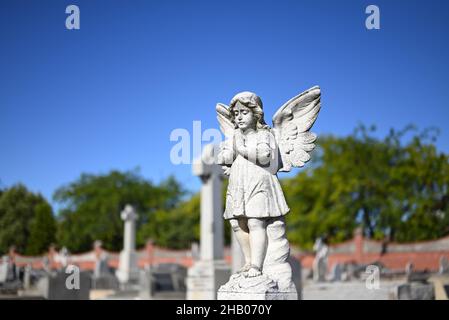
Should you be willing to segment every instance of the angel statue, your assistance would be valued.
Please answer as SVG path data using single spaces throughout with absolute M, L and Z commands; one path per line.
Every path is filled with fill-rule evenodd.
M 244 255 L 245 264 L 238 274 L 246 278 L 253 278 L 265 274 L 265 266 L 270 257 L 281 253 L 274 245 L 270 252 L 270 237 L 267 227 L 273 222 L 284 223 L 284 217 L 290 210 L 287 204 L 276 173 L 280 171 L 288 172 L 293 167 L 302 167 L 310 158 L 309 154 L 315 147 L 314 143 L 317 136 L 309 131 L 317 118 L 320 108 L 320 88 L 316 86 L 288 100 L 273 116 L 273 127 L 268 126 L 264 120 L 263 104 L 259 96 L 251 92 L 241 92 L 232 99 L 229 106 L 220 103 L 216 105 L 217 116 L 221 129 L 227 139 L 220 145 L 217 157 L 218 164 L 223 166 L 224 171 L 229 177 L 224 218 L 229 221 Z M 285 238 L 285 228 L 283 224 L 282 235 L 272 235 L 273 240 L 284 237 L 287 246 L 286 253 L 282 253 L 282 259 L 289 255 L 288 242 Z

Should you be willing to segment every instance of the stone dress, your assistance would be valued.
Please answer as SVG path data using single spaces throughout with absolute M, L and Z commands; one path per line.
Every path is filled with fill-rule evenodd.
M 233 143 L 232 138 L 225 142 L 220 153 L 223 159 L 234 159 L 230 171 L 230 175 L 226 199 L 226 206 L 224 214 L 224 219 L 240 218 L 240 217 L 251 218 L 266 218 L 283 216 L 289 212 L 289 208 L 285 200 L 284 195 L 277 177 L 277 158 L 278 152 L 273 134 L 267 129 L 260 129 L 249 133 L 245 137 L 245 145 L 251 153 L 247 160 L 239 154 L 236 155 L 233 149 Z M 265 160 L 265 167 L 261 163 L 261 159 L 260 155 L 266 155 L 270 160 L 268 164 Z

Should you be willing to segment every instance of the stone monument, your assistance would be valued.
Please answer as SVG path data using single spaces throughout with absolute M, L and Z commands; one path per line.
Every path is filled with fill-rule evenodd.
M 439 274 L 449 274 L 449 261 L 447 257 L 443 256 L 441 256 L 439 262 Z
M 316 253 L 315 258 L 313 262 L 313 280 L 316 282 L 322 282 L 326 280 L 326 275 L 328 264 L 328 257 L 329 249 L 322 239 L 323 238 L 318 238 L 315 242 L 313 248 Z
M 131 205 L 126 205 L 124 210 L 121 213 L 121 219 L 125 221 L 124 232 L 124 247 L 120 254 L 119 263 L 119 267 L 117 271 L 116 270 L 116 275 L 123 289 L 125 289 L 131 285 L 139 283 L 139 272 L 137 260 L 137 254 L 135 250 L 135 224 L 138 217 L 134 209 Z
M 224 262 L 224 249 L 223 222 L 221 217 L 222 205 L 222 176 L 222 168 L 214 163 L 214 151 L 215 149 L 213 145 L 207 145 L 203 150 L 201 157 L 193 162 L 193 173 L 201 178 L 202 184 L 201 190 L 200 219 L 200 259 L 188 270 L 187 281 L 187 300 L 194 300 L 198 299 L 205 300 L 209 300 L 216 299 L 219 286 L 225 283 L 230 274 L 230 267 Z
M 315 147 L 316 134 L 309 132 L 317 117 L 320 107 L 320 87 L 313 87 L 286 102 L 273 116 L 273 129 L 264 122 L 263 104 L 259 96 L 251 92 L 243 92 L 236 95 L 231 101 L 230 105 L 217 104 L 216 111 L 221 130 L 228 139 L 221 144 L 217 159 L 217 163 L 223 166 L 224 174 L 229 175 L 229 182 L 226 198 L 226 208 L 223 217 L 230 222 L 233 231 L 243 253 L 245 262 L 242 268 L 231 276 L 228 282 L 218 290 L 218 299 L 262 299 L 266 300 L 277 299 L 285 300 L 298 299 L 298 294 L 292 279 L 292 269 L 289 262 L 290 248 L 285 232 L 285 216 L 290 210 L 286 202 L 277 175 L 279 171 L 289 172 L 292 167 L 302 167 L 310 158 L 309 154 Z
M 95 266 L 94 271 L 92 277 L 92 288 L 95 290 L 117 290 L 119 286 L 118 280 L 111 270 L 109 266 L 109 256 L 107 252 L 103 249 L 102 245 L 102 241 L 98 240 L 94 242 Z

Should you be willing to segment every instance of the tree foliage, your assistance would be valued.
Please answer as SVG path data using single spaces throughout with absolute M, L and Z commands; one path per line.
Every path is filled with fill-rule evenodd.
M 188 248 L 194 242 L 199 242 L 200 226 L 200 197 L 198 193 L 187 200 L 182 202 L 177 206 L 170 210 L 159 210 L 155 212 L 150 220 L 139 230 L 138 235 L 139 240 L 142 242 L 146 239 L 152 239 L 156 245 L 176 249 Z
M 412 126 L 398 132 L 393 130 L 384 138 L 378 138 L 374 129 L 361 126 L 351 135 L 346 137 L 324 136 L 319 139 L 317 148 L 308 167 L 293 177 L 281 181 L 291 212 L 287 217 L 288 238 L 293 243 L 310 249 L 316 237 L 325 235 L 333 244 L 351 238 L 356 227 L 362 226 L 366 236 L 375 239 L 388 238 L 393 241 L 403 242 L 435 239 L 449 234 L 449 156 L 436 150 L 433 131 L 429 130 L 419 133 Z M 9 246 L 15 245 L 19 252 L 27 254 L 41 254 L 54 242 L 74 252 L 90 251 L 96 239 L 102 240 L 107 250 L 120 251 L 123 245 L 123 222 L 119 215 L 126 204 L 134 205 L 139 215 L 137 226 L 137 245 L 141 246 L 150 238 L 159 246 L 179 249 L 190 247 L 191 243 L 199 241 L 200 225 L 200 194 L 195 194 L 186 199 L 186 192 L 177 180 L 171 177 L 156 185 L 141 176 L 138 171 L 119 172 L 113 171 L 103 175 L 82 174 L 79 179 L 57 190 L 53 196 L 59 207 L 57 226 L 50 206 L 42 196 L 31 193 L 22 184 L 0 191 L 0 253 L 7 251 Z M 230 244 L 230 225 L 225 221 L 225 243 Z M 226 180 L 223 189 L 223 199 L 226 192 Z
M 25 186 L 19 184 L 3 191 L 0 197 L 0 252 L 6 253 L 10 246 L 15 246 L 17 251 L 26 254 L 31 255 L 40 254 L 46 251 L 51 243 L 55 242 L 55 235 L 56 223 L 50 206 L 46 200 L 39 194 L 35 194 L 27 190 Z
M 289 237 L 292 242 L 309 249 L 316 237 L 326 235 L 331 242 L 338 242 L 351 238 L 355 227 L 362 226 L 367 236 L 376 239 L 388 239 L 401 242 L 433 239 L 449 234 L 449 172 L 448 155 L 438 153 L 433 143 L 435 137 L 430 129 L 418 134 L 412 126 L 399 132 L 391 131 L 387 137 L 380 139 L 374 137 L 375 127 L 367 129 L 361 125 L 351 136 L 340 138 L 329 136 L 319 138 L 319 147 L 310 168 L 283 182 L 291 212 L 288 216 Z M 407 135 L 414 132 L 413 136 L 407 140 Z
M 139 216 L 137 223 L 137 228 L 154 220 L 159 210 L 170 210 L 174 208 L 185 193 L 179 183 L 171 176 L 157 186 L 145 179 L 136 171 L 123 172 L 113 171 L 105 175 L 96 175 L 84 174 L 76 181 L 57 190 L 54 195 L 54 200 L 62 205 L 60 213 L 60 222 L 57 235 L 58 244 L 66 247 L 73 252 L 77 252 L 90 250 L 94 241 L 98 239 L 102 240 L 106 249 L 117 251 L 121 250 L 123 245 L 123 222 L 120 217 L 120 213 L 127 203 L 133 205 Z M 142 245 L 145 239 L 139 237 L 138 245 Z

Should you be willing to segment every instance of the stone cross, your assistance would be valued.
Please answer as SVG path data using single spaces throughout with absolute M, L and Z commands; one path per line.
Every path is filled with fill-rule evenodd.
M 222 210 L 222 168 L 215 163 L 214 154 L 215 149 L 213 145 L 208 145 L 204 147 L 201 157 L 194 161 L 192 170 L 194 175 L 198 176 L 202 182 L 201 192 L 200 217 L 200 259 L 188 270 L 187 287 L 187 299 L 216 299 L 217 291 L 220 285 L 226 281 L 230 274 L 230 267 L 224 262 L 224 242 Z
M 122 285 L 127 284 L 133 283 L 138 281 L 139 276 L 139 272 L 137 262 L 137 255 L 135 251 L 135 226 L 138 216 L 133 207 L 128 204 L 121 213 L 121 219 L 125 221 L 124 232 L 124 247 L 120 254 L 119 268 L 118 269 L 116 275 Z
M 122 221 L 123 219 L 125 223 L 124 238 L 124 251 L 131 252 L 135 250 L 135 224 L 138 217 L 134 209 L 131 205 L 127 204 L 121 214 Z

